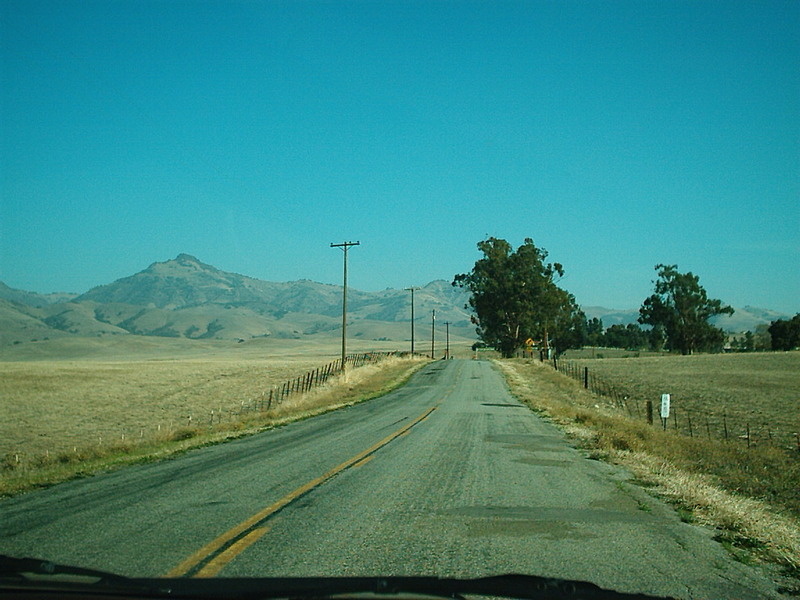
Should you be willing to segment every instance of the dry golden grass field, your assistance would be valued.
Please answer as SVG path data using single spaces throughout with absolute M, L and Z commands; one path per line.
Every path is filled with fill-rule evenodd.
M 139 462 L 159 459 L 202 445 L 217 443 L 383 395 L 401 384 L 428 359 L 391 357 L 349 369 L 345 376 L 331 370 L 329 379 L 317 378 L 314 388 L 302 394 L 298 378 L 327 365 L 340 357 L 340 344 L 302 344 L 295 340 L 259 340 L 252 343 L 211 342 L 193 343 L 131 339 L 127 340 L 85 340 L 85 344 L 45 344 L 15 355 L 16 360 L 0 360 L 0 495 L 13 494 L 76 477 Z M 269 393 L 291 380 L 298 382 L 294 392 L 268 404 Z M 393 350 L 356 343 L 348 346 L 348 354 Z
M 83 344 L 66 346 L 60 341 L 27 351 L 21 360 L 0 360 L 0 462 L 23 465 L 66 452 L 76 452 L 105 445 L 116 446 L 161 438 L 181 428 L 210 426 L 238 420 L 253 409 L 270 389 L 339 358 L 340 345 L 336 343 L 300 345 L 296 340 L 258 341 L 249 344 L 223 343 L 177 343 L 171 341 L 131 339 L 103 341 L 85 340 Z M 357 344 L 350 344 L 347 352 L 366 351 Z
M 232 358 L 116 361 L 47 361 L 0 363 L 0 456 L 18 452 L 23 459 L 49 452 L 57 453 L 77 447 L 122 441 L 152 436 L 158 431 L 211 422 L 212 410 L 216 419 L 231 419 L 266 390 L 321 364 L 319 359 L 243 359 Z
M 643 416 L 646 400 L 652 400 L 655 407 L 655 419 L 659 421 L 658 408 L 663 392 L 671 395 L 670 429 L 677 425 L 681 433 L 688 434 L 690 418 L 693 436 L 724 438 L 727 428 L 728 438 L 746 442 L 748 424 L 752 443 L 772 444 L 787 448 L 797 446 L 797 434 L 800 430 L 800 352 L 726 354 L 629 358 L 586 359 L 569 361 L 581 370 L 588 366 L 591 377 L 596 377 L 608 384 L 621 395 L 627 395 L 632 414 Z

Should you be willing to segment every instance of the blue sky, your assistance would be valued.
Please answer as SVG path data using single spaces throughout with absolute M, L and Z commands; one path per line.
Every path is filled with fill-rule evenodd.
M 419 285 L 469 270 L 479 256 L 475 244 L 489 234 L 518 245 L 529 236 L 567 270 L 561 283 L 584 305 L 635 309 L 651 291 L 657 262 L 697 274 L 711 296 L 736 306 L 753 305 L 792 313 L 800 311 L 800 8 L 797 1 L 378 2 L 125 0 L 79 1 L 4 0 L 0 4 L 0 281 L 22 290 L 82 292 L 186 252 L 222 269 L 274 281 L 302 279 L 341 283 L 341 254 L 330 242 L 361 241 L 350 253 L 350 285 L 363 291 Z

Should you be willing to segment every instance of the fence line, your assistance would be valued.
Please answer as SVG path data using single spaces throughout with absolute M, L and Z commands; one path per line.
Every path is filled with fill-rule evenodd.
M 645 421 L 664 430 L 691 437 L 736 441 L 746 444 L 748 448 L 758 445 L 767 445 L 800 451 L 800 432 L 788 432 L 765 420 L 734 418 L 724 410 L 720 414 L 696 409 L 690 409 L 672 404 L 669 419 L 662 420 L 652 400 L 639 398 L 625 390 L 623 386 L 592 373 L 588 366 L 571 361 L 554 358 L 551 363 L 555 370 L 581 383 L 583 387 L 596 395 L 604 397 L 611 401 L 612 405 L 628 414 L 631 418 Z
M 0 455 L 0 473 L 52 461 L 59 462 L 71 462 L 70 453 L 75 459 L 93 448 L 121 448 L 159 439 L 159 438 L 177 440 L 195 437 L 193 431 L 200 427 L 206 426 L 210 429 L 225 422 L 231 423 L 239 421 L 249 414 L 269 411 L 294 396 L 305 394 L 322 385 L 343 372 L 341 358 L 269 388 L 255 398 L 241 401 L 237 408 L 224 410 L 220 407 L 210 412 L 208 419 L 197 419 L 190 415 L 163 423 L 155 423 L 155 430 L 147 436 L 142 426 L 135 435 L 117 434 L 113 436 L 99 436 L 92 447 L 74 445 L 72 449 L 53 453 L 46 449 L 44 455 L 28 455 L 22 451 L 10 451 L 4 456 Z M 407 352 L 390 351 L 349 354 L 345 358 L 345 366 L 349 369 L 376 363 L 393 356 L 407 356 Z
M 342 359 L 337 359 L 321 367 L 311 370 L 304 374 L 273 387 L 268 392 L 264 392 L 256 403 L 251 410 L 265 411 L 279 405 L 295 394 L 304 394 L 324 384 L 332 377 L 342 372 Z M 392 352 L 372 352 L 346 355 L 345 360 L 345 366 L 349 368 L 356 368 L 381 361 L 391 356 L 398 356 L 406 353 Z

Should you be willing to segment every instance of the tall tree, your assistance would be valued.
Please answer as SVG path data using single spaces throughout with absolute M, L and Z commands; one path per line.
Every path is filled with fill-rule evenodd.
M 599 346 L 603 344 L 604 329 L 602 320 L 595 317 L 588 321 L 587 322 L 587 341 L 590 346 Z
M 548 330 L 553 340 L 553 347 L 558 356 L 570 348 L 582 348 L 588 342 L 588 333 L 586 316 L 577 303 L 573 295 L 559 288 L 561 295 L 561 302 L 552 322 L 552 328 Z
M 662 328 L 666 336 L 667 347 L 687 355 L 699 350 L 715 350 L 721 348 L 724 341 L 724 332 L 707 322 L 712 316 L 723 314 L 733 314 L 734 310 L 729 306 L 723 306 L 720 300 L 708 298 L 705 290 L 699 283 L 699 277 L 690 273 L 680 273 L 675 265 L 658 264 L 655 268 L 658 274 L 653 295 L 647 298 L 640 309 L 639 322 Z
M 477 244 L 484 257 L 475 262 L 472 272 L 455 276 L 453 285 L 469 289 L 472 293 L 468 306 L 474 310 L 473 322 L 477 325 L 477 332 L 482 341 L 498 349 L 504 357 L 513 356 L 527 338 L 546 339 L 555 335 L 557 351 L 585 337 L 585 318 L 578 308 L 573 296 L 556 285 L 556 278 L 564 275 L 562 264 L 545 262 L 549 253 L 535 246 L 530 237 L 515 251 L 506 240 L 491 237 Z
M 800 312 L 789 320 L 780 319 L 772 322 L 768 329 L 771 336 L 771 346 L 772 350 L 781 350 L 786 351 L 791 350 L 800 346 Z
M 605 346 L 630 350 L 635 350 L 645 348 L 649 345 L 648 333 L 635 324 L 631 323 L 626 325 L 618 324 L 610 326 L 606 331 L 603 340 Z

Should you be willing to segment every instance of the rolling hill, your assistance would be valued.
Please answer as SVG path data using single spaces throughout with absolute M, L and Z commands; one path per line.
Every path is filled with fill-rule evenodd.
M 187 254 L 180 254 L 174 259 L 155 263 L 135 274 L 92 289 L 82 294 L 40 294 L 14 289 L 0 283 L 0 346 L 66 337 L 151 336 L 205 340 L 213 339 L 246 340 L 257 338 L 312 339 L 332 338 L 341 336 L 341 287 L 304 280 L 289 282 L 271 282 L 220 270 Z M 348 288 L 348 335 L 359 339 L 404 342 L 410 339 L 411 294 L 407 291 L 391 289 L 371 293 Z M 450 322 L 450 333 L 454 338 L 475 339 L 475 331 L 466 308 L 469 293 L 441 279 L 429 283 L 415 292 L 416 337 L 428 340 L 432 311 L 436 310 L 438 329 L 444 331 L 444 322 Z M 729 332 L 741 332 L 789 315 L 747 306 L 728 316 L 718 317 L 715 324 Z M 584 307 L 587 318 L 600 317 L 605 325 L 636 323 L 638 310 L 612 310 L 599 307 Z
M 334 337 L 341 335 L 341 287 L 304 280 L 289 282 L 270 282 L 220 270 L 187 254 L 180 254 L 175 259 L 154 263 L 139 273 L 92 289 L 83 294 L 61 296 L 61 301 L 48 302 L 49 296 L 16 290 L 3 285 L 0 290 L 0 345 L 16 344 L 65 336 L 99 337 L 117 335 L 135 335 L 198 339 L 224 339 Z M 410 338 L 410 293 L 401 289 L 366 292 L 348 288 L 348 331 L 351 336 L 380 340 L 405 340 Z M 434 281 L 415 293 L 415 305 L 418 327 L 428 326 L 432 309 L 437 311 L 439 322 L 450 321 L 452 335 L 474 339 L 474 328 L 469 322 L 469 314 L 464 308 L 469 294 L 443 281 Z

